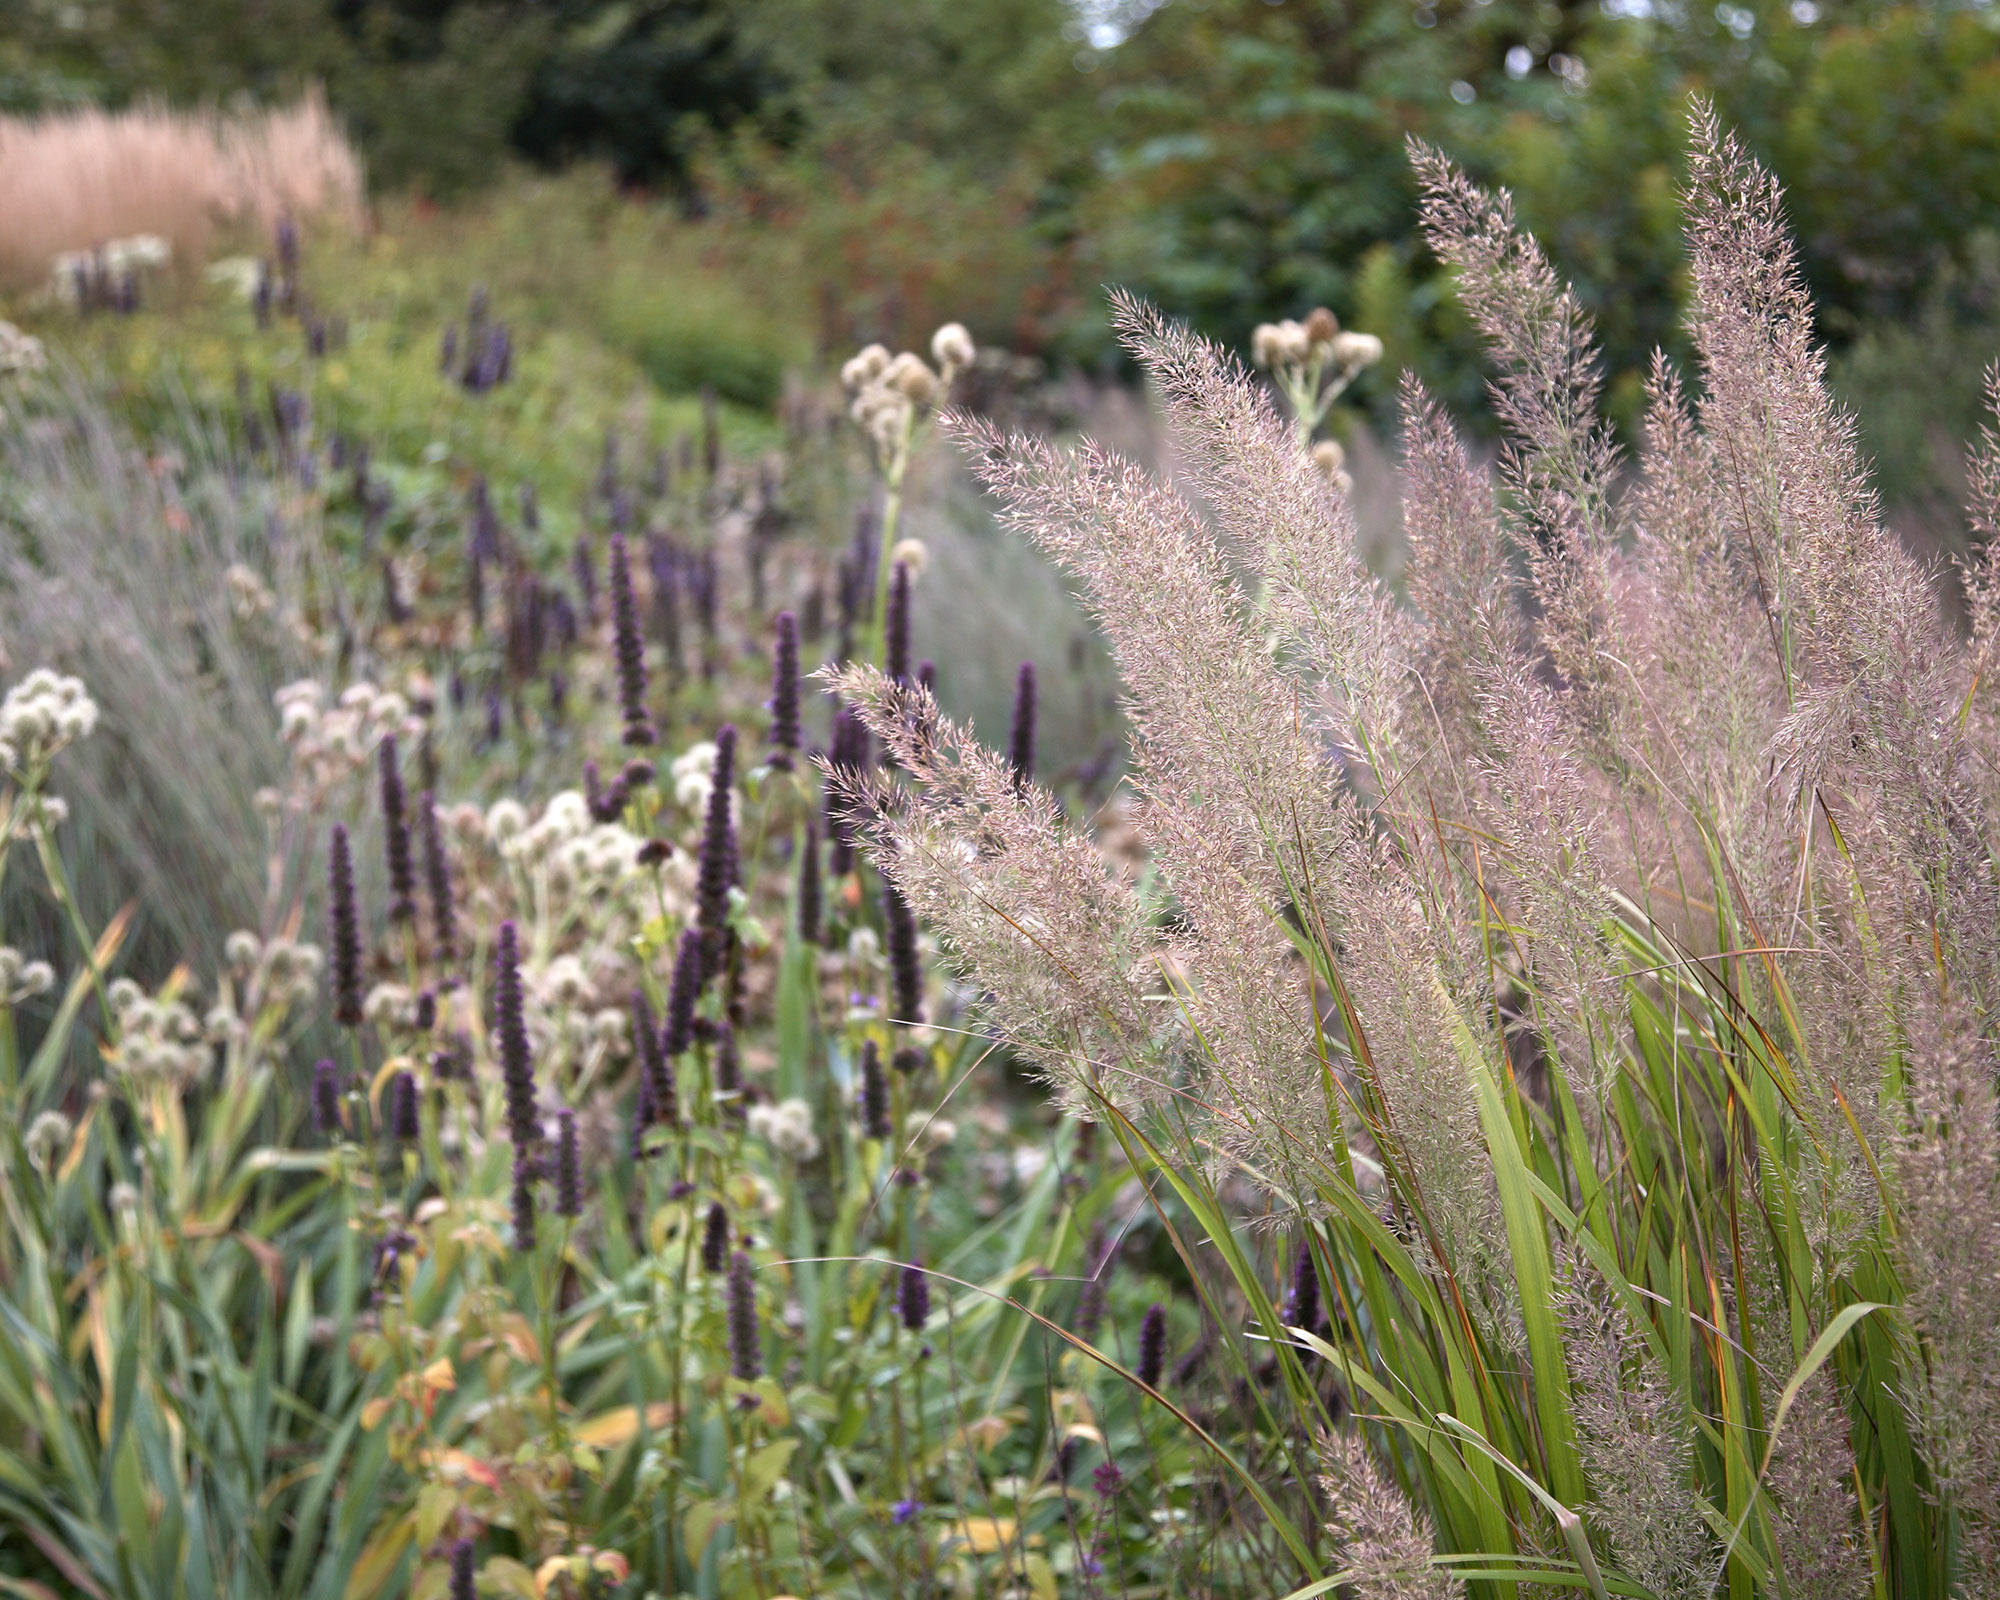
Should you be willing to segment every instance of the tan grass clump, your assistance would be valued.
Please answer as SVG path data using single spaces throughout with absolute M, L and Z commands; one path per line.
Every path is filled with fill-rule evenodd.
M 199 258 L 216 227 L 238 222 L 268 229 L 282 215 L 358 221 L 363 195 L 361 162 L 317 90 L 288 107 L 225 115 L 145 105 L 113 113 L 89 107 L 36 118 L 0 118 L 0 259 L 0 284 L 26 288 L 44 280 L 57 256 L 139 234 L 163 236 L 183 258 Z

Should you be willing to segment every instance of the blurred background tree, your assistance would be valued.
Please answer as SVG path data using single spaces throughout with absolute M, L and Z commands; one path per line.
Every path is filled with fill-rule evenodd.
M 663 197 L 762 273 L 788 275 L 827 355 L 872 336 L 910 342 L 947 315 L 1057 365 L 1112 366 L 1099 286 L 1119 281 L 1238 344 L 1256 322 L 1320 305 L 1384 337 L 1389 353 L 1355 397 L 1385 417 L 1398 369 L 1412 366 L 1460 408 L 1479 403 L 1482 367 L 1417 234 L 1403 143 L 1412 135 L 1440 144 L 1482 179 L 1506 184 L 1599 319 L 1615 414 L 1630 425 L 1650 350 L 1679 347 L 1678 188 L 1686 95 L 1701 89 L 1784 181 L 1827 336 L 1873 441 L 1901 452 L 1885 484 L 1893 499 L 1935 491 L 1933 437 L 1962 437 L 1976 409 L 1979 367 L 1995 347 L 1993 240 L 2000 237 L 2000 20 L 1989 5 L 1838 0 L 477 0 L 16 0 L 0 52 L 0 109 L 159 94 L 177 101 L 273 97 L 319 79 L 364 145 L 375 187 L 449 199 L 504 179 L 515 164 L 606 166 L 630 195 Z

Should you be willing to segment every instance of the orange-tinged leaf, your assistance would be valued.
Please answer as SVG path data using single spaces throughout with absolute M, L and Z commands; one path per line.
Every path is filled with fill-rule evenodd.
M 574 1442 L 597 1449 L 607 1449 L 629 1442 L 639 1431 L 638 1407 L 629 1405 L 610 1409 L 575 1426 L 570 1435 Z M 650 1404 L 646 1410 L 646 1425 L 649 1430 L 660 1430 L 670 1425 L 674 1417 L 671 1403 L 662 1401 Z
M 994 1553 L 1015 1542 L 1018 1528 L 1017 1520 L 1012 1517 L 977 1517 L 964 1519 L 952 1528 L 953 1534 L 966 1542 L 973 1552 L 980 1554 Z M 1040 1542 L 1031 1538 L 1030 1543 Z
M 360 1419 L 364 1431 L 372 1431 L 379 1427 L 393 1405 L 393 1398 L 388 1396 L 379 1396 L 365 1403 L 362 1409 Z
M 427 1388 L 434 1391 L 450 1391 L 456 1388 L 455 1371 L 450 1357 L 441 1357 L 423 1370 L 422 1381 Z
M 350 1573 L 345 1592 L 346 1600 L 365 1600 L 381 1592 L 399 1564 L 404 1553 L 414 1540 L 415 1530 L 411 1519 L 405 1516 L 390 1525 L 365 1547 Z
M 614 1582 L 621 1583 L 630 1576 L 630 1563 L 620 1552 L 601 1550 L 592 1555 L 591 1564 L 593 1570 L 611 1577 Z

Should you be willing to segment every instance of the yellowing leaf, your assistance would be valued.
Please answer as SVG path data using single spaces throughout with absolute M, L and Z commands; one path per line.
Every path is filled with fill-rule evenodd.
M 742 1495 L 745 1502 L 754 1505 L 762 1500 L 779 1479 L 799 1441 L 796 1436 L 775 1440 L 761 1447 L 750 1458 L 746 1466 Z
M 575 1426 L 571 1431 L 572 1441 L 597 1449 L 609 1449 L 630 1441 L 639 1432 L 639 1412 L 637 1406 L 615 1407 Z M 649 1430 L 660 1430 L 669 1426 L 674 1418 L 671 1403 L 662 1401 L 650 1404 L 646 1410 L 646 1425 Z
M 1014 1542 L 1018 1521 L 1012 1517 L 980 1517 L 964 1519 L 953 1528 L 953 1534 L 966 1542 L 974 1553 L 989 1554 L 998 1551 Z
M 591 1565 L 594 1571 L 610 1576 L 615 1583 L 622 1583 L 630 1576 L 630 1563 L 621 1553 L 613 1551 L 598 1551 L 592 1556 Z
M 449 1357 L 442 1357 L 423 1370 L 422 1379 L 425 1386 L 434 1391 L 450 1391 L 456 1388 L 455 1373 L 452 1362 Z
M 345 1592 L 346 1600 L 367 1600 L 381 1592 L 399 1564 L 405 1551 L 414 1540 L 415 1529 L 410 1517 L 403 1517 L 394 1522 L 365 1547 L 350 1573 Z
M 393 1403 L 392 1397 L 380 1396 L 365 1403 L 361 1412 L 361 1424 L 365 1431 L 372 1431 L 377 1428 L 388 1413 Z
M 518 1600 L 537 1600 L 537 1589 L 534 1574 L 522 1563 L 509 1557 L 495 1556 L 487 1559 L 480 1570 L 478 1587 L 486 1593 L 518 1597 Z

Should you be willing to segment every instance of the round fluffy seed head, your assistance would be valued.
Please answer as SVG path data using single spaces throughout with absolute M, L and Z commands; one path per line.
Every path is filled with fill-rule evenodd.
M 406 794 L 400 770 L 396 736 L 385 734 L 378 747 L 379 794 L 384 826 L 384 841 L 391 896 L 389 915 L 392 921 L 412 921 L 416 914 L 416 887 Z
M 921 358 L 910 352 L 904 352 L 897 355 L 882 375 L 883 384 L 917 407 L 930 404 L 936 397 L 938 385 L 937 377 Z
M 1342 368 L 1353 372 L 1381 361 L 1384 348 L 1381 339 L 1371 334 L 1352 332 L 1341 332 L 1331 342 L 1330 351 L 1333 361 Z
M 792 771 L 800 745 L 799 644 L 797 619 L 792 611 L 779 612 L 776 619 L 772 693 L 770 704 L 771 716 L 769 765 L 777 770 Z
M 500 1049 L 509 1131 L 519 1157 L 524 1156 L 536 1139 L 537 1123 L 532 1062 L 526 1024 L 518 932 L 511 918 L 500 925 L 496 944 L 495 1017 Z
M 864 1041 L 860 1064 L 860 1106 L 863 1131 L 867 1138 L 887 1141 L 892 1135 L 889 1086 L 876 1040 L 869 1038 Z
M 1016 794 L 1024 791 L 1034 776 L 1037 688 L 1036 670 L 1032 662 L 1023 662 L 1018 669 L 1010 741 L 1010 762 Z
M 557 1112 L 558 1127 L 556 1175 L 556 1209 L 559 1215 L 569 1218 L 579 1217 L 582 1212 L 581 1182 L 578 1143 L 574 1112 L 567 1107 Z
M 628 745 L 644 746 L 654 744 L 656 736 L 645 706 L 647 682 L 643 643 L 633 589 L 627 545 L 623 533 L 613 533 L 610 543 L 610 586 L 620 707 L 624 720 L 624 740 Z
M 316 1131 L 330 1138 L 338 1138 L 343 1131 L 340 1108 L 340 1073 L 331 1059 L 321 1059 L 315 1063 L 312 1090 L 312 1101 Z
M 755 1382 L 762 1374 L 761 1338 L 757 1314 L 752 1264 L 745 1253 L 738 1251 L 731 1256 L 728 1267 L 727 1292 L 727 1324 L 732 1376 L 744 1383 Z
M 512 1214 L 515 1250 L 530 1253 L 535 1249 L 537 1240 L 532 1168 L 526 1150 L 517 1147 L 513 1168 L 512 1195 Z
M 727 1261 L 729 1241 L 729 1223 L 727 1211 L 720 1200 L 711 1203 L 705 1214 L 700 1249 L 700 1258 L 704 1271 L 711 1275 L 718 1275 L 723 1271 Z
M 929 1313 L 929 1292 L 927 1275 L 919 1264 L 911 1262 L 902 1267 L 899 1286 L 898 1308 L 903 1327 L 912 1332 L 921 1332 L 927 1321 Z
M 405 1069 L 396 1073 L 391 1081 L 391 1123 L 393 1137 L 400 1142 L 415 1143 L 420 1135 L 419 1101 L 417 1084 L 413 1074 Z
M 934 360 L 947 377 L 972 365 L 976 355 L 976 348 L 969 332 L 962 324 L 954 321 L 944 324 L 935 331 L 931 343 L 931 353 Z
M 337 822 L 331 830 L 328 877 L 329 891 L 329 945 L 332 953 L 335 1020 L 343 1026 L 358 1027 L 364 1019 L 362 957 L 353 865 L 348 830 Z
M 1323 306 L 1314 309 L 1306 318 L 1303 325 L 1307 340 L 1311 347 L 1322 348 L 1331 344 L 1340 330 L 1336 316 L 1327 308 Z
M 1157 1390 L 1162 1376 L 1166 1352 L 1166 1314 L 1163 1305 L 1156 1303 L 1148 1308 L 1141 1325 L 1136 1375 L 1145 1387 Z

